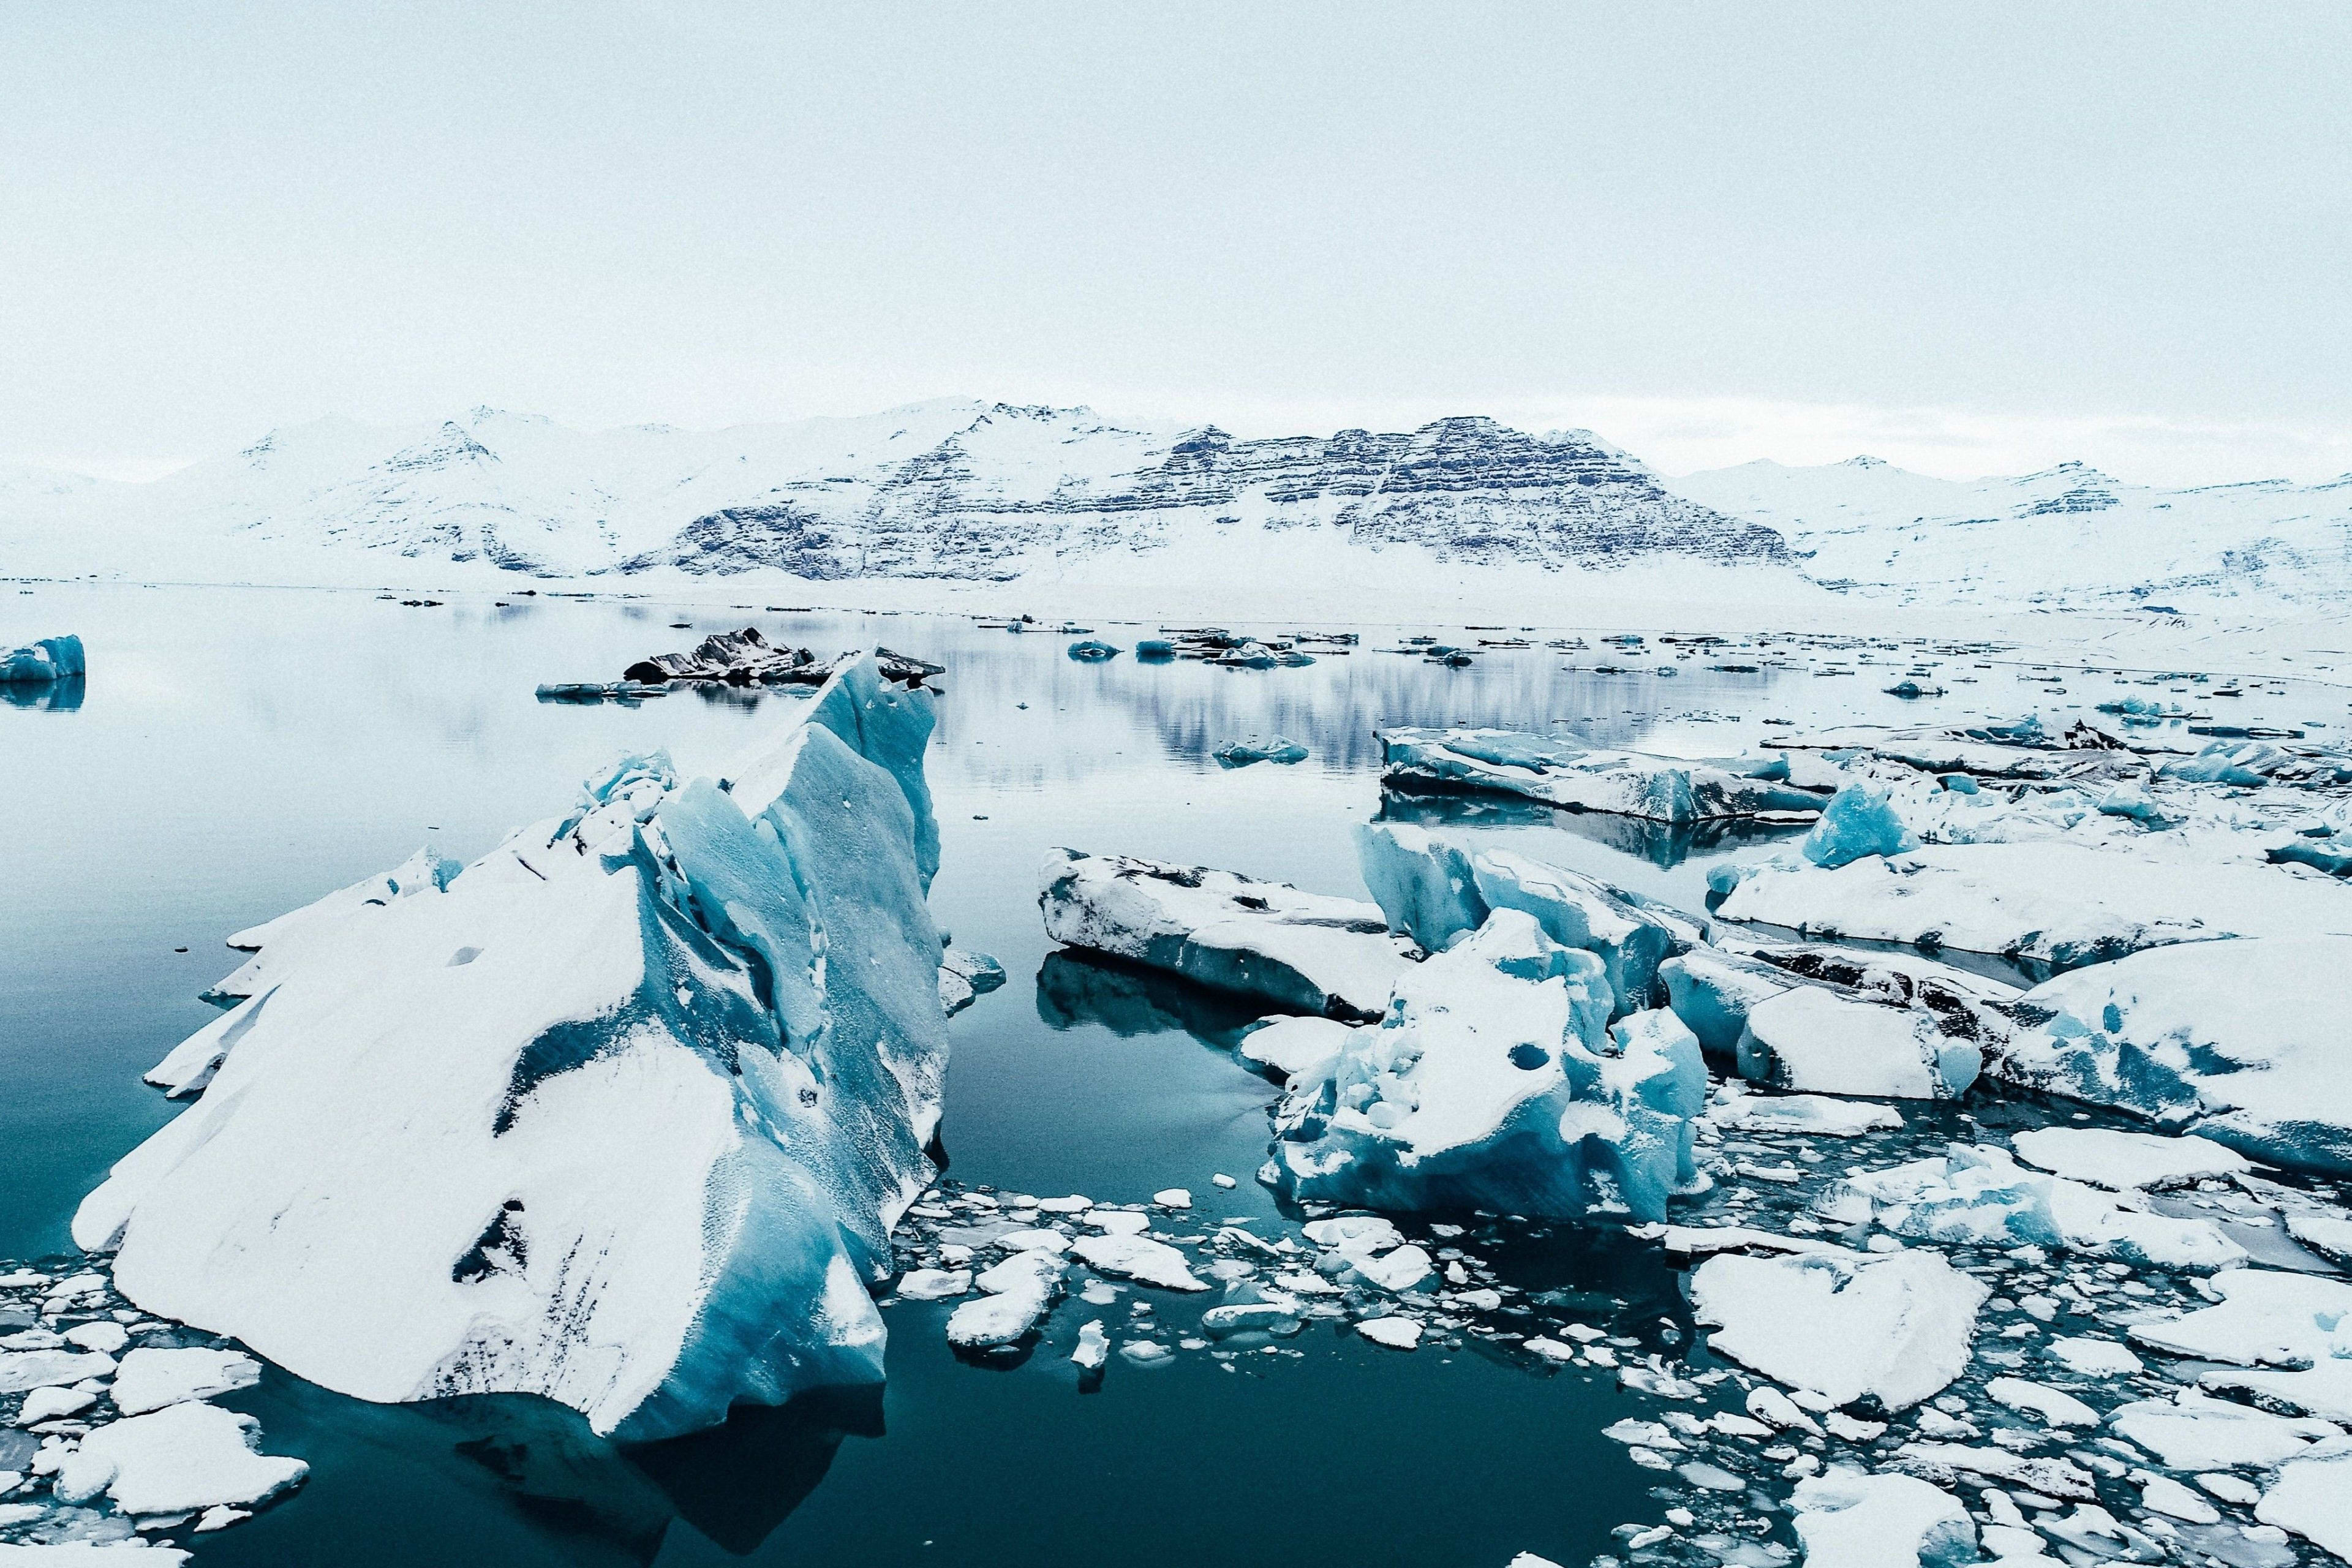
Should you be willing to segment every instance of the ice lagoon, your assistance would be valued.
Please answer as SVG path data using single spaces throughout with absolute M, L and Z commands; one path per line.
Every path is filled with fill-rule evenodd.
M 0 711 L 21 826 L 0 914 L 0 1258 L 63 1261 L 73 1209 L 111 1163 L 175 1112 L 140 1076 L 216 1013 L 196 997 L 236 964 L 220 940 L 400 861 L 422 844 L 458 860 L 489 849 L 508 828 L 559 811 L 618 753 L 666 747 L 682 777 L 737 755 L 806 692 L 738 689 L 680 691 L 642 704 L 561 704 L 534 700 L 537 683 L 604 680 L 646 655 L 752 624 L 823 654 L 877 641 L 947 666 L 928 774 L 942 831 L 929 908 L 958 946 L 994 954 L 1012 984 L 949 1022 L 944 1140 L 950 1192 L 1088 1196 L 1120 1205 L 1185 1188 L 1193 1207 L 1155 1210 L 1155 1229 L 1182 1237 L 1232 1221 L 1295 1239 L 1299 1220 L 1256 1181 L 1279 1089 L 1231 1055 L 1259 1008 L 1049 942 L 1035 902 L 1038 866 L 1065 846 L 1227 869 L 1362 899 L 1356 826 L 1371 818 L 1433 826 L 1687 909 L 1705 908 L 1710 871 L 1785 854 L 1795 878 L 1804 827 L 1559 815 L 1531 801 L 1383 795 L 1378 729 L 1527 728 L 1592 744 L 1718 758 L 1752 749 L 1780 728 L 1918 723 L 2097 705 L 2187 682 L 2065 677 L 2064 694 L 2013 650 L 1936 658 L 1956 695 L 1929 703 L 1878 691 L 1913 666 L 1915 649 L 1794 650 L 1787 668 L 1716 672 L 1694 649 L 1480 650 L 1466 668 L 1382 650 L 1420 629 L 1475 647 L 1461 627 L 1360 627 L 1354 650 L 1266 671 L 1066 657 L 1073 637 L 982 629 L 965 620 L 537 599 L 406 606 L 364 595 L 41 586 L 12 598 L 18 639 L 72 630 L 90 650 L 79 707 Z M 1505 1563 L 1790 1559 L 1824 1521 L 1895 1504 L 1868 1488 L 1818 1486 L 1809 1530 L 1785 1507 L 1808 1452 L 1820 1453 L 1819 1421 L 1797 1405 L 1739 1396 L 1743 1362 L 1801 1393 L 1802 1347 L 1727 1354 L 1690 1348 L 1702 1331 L 1685 1295 L 1689 1250 L 1615 1226 L 1476 1226 L 1466 1238 L 1400 1215 L 1403 1238 L 1441 1257 L 1451 1243 L 1487 1269 L 1513 1307 L 1540 1296 L 1519 1331 L 1493 1307 L 1456 1309 L 1468 1331 L 1429 1331 L 1409 1355 L 1398 1337 L 1310 1318 L 1306 1331 L 1220 1359 L 1202 1342 L 1195 1301 L 1129 1285 L 1055 1310 L 1034 1354 L 992 1365 L 959 1360 L 945 1342 L 954 1299 L 886 1308 L 888 1382 L 880 1389 L 741 1411 L 725 1427 L 653 1446 L 614 1446 L 571 1412 L 530 1399 L 375 1406 L 268 1369 L 213 1403 L 258 1418 L 268 1455 L 295 1455 L 310 1469 L 300 1492 L 217 1535 L 173 1535 L 201 1561 Z M 1805 1237 L 1812 1164 L 1883 1169 L 2041 1126 L 2122 1124 L 2069 1105 L 2026 1105 L 1981 1098 L 1902 1105 L 1906 1128 L 1780 1141 L 1725 1115 L 1714 1193 L 1669 1216 Z M 1814 1447 L 1744 1479 L 1706 1462 L 1723 1425 L 1702 1441 L 1666 1414 L 1815 1423 Z M 1769 1346 L 1739 1302 L 1805 1300 L 1820 1274 L 1739 1257 L 1750 1287 L 1702 1297 L 1726 1344 Z M 2248 684 L 2236 723 L 2341 725 L 2343 693 L 2326 684 Z M 2019 1355 L 2049 1270 L 2030 1258 L 1976 1328 L 1979 1354 Z M 2007 1448 L 1969 1448 L 1959 1428 L 1990 1419 L 1982 1407 L 1894 1436 L 1975 1455 L 1915 1456 L 1913 1469 L 1983 1477 Z M 1083 1323 L 1180 1348 L 1154 1359 L 1114 1353 L 1097 1387 L 1069 1360 Z M 1668 1511 L 1758 1485 L 1742 1518 L 1762 1529 L 1713 1535 Z M 2091 1470 L 2058 1457 L 2011 1458 L 1998 1479 L 2030 1487 L 2091 1487 Z M 1216 751 L 1239 737 L 1281 734 L 1308 749 L 1292 764 L 1221 765 Z M 1885 1468 L 1880 1437 L 1830 1427 L 1833 1458 Z M 2154 1306 L 2206 1307 L 2189 1274 L 2158 1277 Z M 907 1227 L 910 1252 L 955 1245 L 936 1217 Z M 2094 1557 L 2132 1543 L 2075 1516 Z M 2252 1562 L 2281 1549 L 2264 1534 L 2219 1544 Z M 1994 980 L 2037 981 L 1993 958 L 1959 960 Z M 1090 624 L 1116 645 L 1158 628 Z M 1134 1302 L 1170 1331 L 1138 1332 Z

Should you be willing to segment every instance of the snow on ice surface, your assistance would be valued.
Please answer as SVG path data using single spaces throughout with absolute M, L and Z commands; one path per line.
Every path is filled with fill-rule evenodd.
M 2144 953 L 2062 976 L 2027 994 L 2019 1005 L 2021 1017 L 2040 1020 L 2019 1031 L 1999 1069 L 2003 1077 L 2027 1087 L 2131 1111 L 2276 1163 L 2310 1170 L 2352 1173 L 2352 1033 L 2344 1026 L 2340 1000 L 2342 977 L 2352 965 L 2352 937 L 2311 935 L 2203 942 Z M 2330 889 L 2347 912 L 2352 914 L 2352 889 Z
M 2352 1285 L 2340 1279 L 2256 1268 L 2237 1268 L 2215 1276 L 2210 1283 L 2219 1302 L 2170 1321 L 2136 1324 L 2128 1331 L 2134 1342 L 2168 1353 L 2227 1365 L 2202 1375 L 2204 1386 L 2242 1392 L 2263 1403 L 2334 1421 L 2352 1422 Z
M 1790 1500 L 1807 1568 L 1952 1568 L 1979 1561 L 1976 1526 L 1954 1497 L 1927 1482 L 1902 1475 L 1870 1475 L 1847 1467 L 1800 1480 Z
M 2028 1163 L 2069 1179 L 2116 1191 L 2181 1186 L 2204 1177 L 2221 1176 L 2253 1170 L 2252 1163 L 2232 1149 L 2196 1135 L 2167 1136 L 2111 1129 L 2045 1127 L 2017 1133 L 2011 1142 L 2017 1154 Z
M 183 1403 L 100 1426 L 87 1435 L 59 1469 L 55 1488 L 61 1501 L 82 1501 L 105 1491 L 123 1512 L 134 1515 L 178 1515 L 215 1507 L 252 1508 L 300 1484 L 310 1469 L 304 1460 L 258 1454 L 256 1418 L 200 1403 Z
M 2178 1218 L 2147 1211 L 2137 1194 L 2116 1194 L 2021 1166 L 1998 1146 L 1955 1144 L 1945 1154 L 1848 1177 L 1846 1188 L 1873 1201 L 1876 1224 L 1896 1234 L 1950 1244 L 2009 1247 L 2034 1245 L 2155 1267 L 2205 1271 L 2235 1268 L 2247 1260 L 2246 1251 L 2210 1221 Z
M 1894 1108 L 1806 1094 L 1750 1094 L 1735 1082 L 1723 1085 L 1706 1110 L 1706 1121 L 1723 1128 L 1748 1131 L 1812 1133 L 1828 1136 L 1854 1137 L 1876 1131 L 1900 1130 L 1905 1124 L 1902 1113 Z
M 1822 796 L 1776 781 L 1789 777 L 1786 759 L 1759 757 L 1698 761 L 1619 751 L 1592 750 L 1561 739 L 1511 731 L 1397 728 L 1379 732 L 1385 760 L 1383 782 L 1395 788 L 1441 792 L 1487 792 L 1516 795 L 1568 809 L 1620 815 L 1669 823 L 1753 816 L 1769 812 L 1818 812 L 1825 803 Z
M 110 1396 L 124 1415 L 134 1415 L 185 1401 L 205 1399 L 254 1384 L 260 1377 L 259 1363 L 237 1351 L 205 1348 L 142 1348 L 125 1354 L 117 1372 Z
M 946 1332 L 950 1343 L 961 1348 L 982 1350 L 1013 1344 L 1026 1335 L 1044 1313 L 1059 1289 L 1066 1267 L 1056 1254 L 1043 1250 L 1020 1251 L 973 1278 L 971 1282 L 986 1294 L 959 1305 L 949 1318 Z
M 2352 1557 L 2352 1439 L 2339 1439 L 2313 1447 L 2284 1466 L 2255 1510 L 2257 1519 L 2289 1530 L 2339 1557 Z
M 110 1375 L 117 1366 L 113 1356 L 100 1352 L 81 1352 L 54 1348 L 0 1352 L 0 1394 L 20 1393 L 37 1388 L 70 1384 L 89 1378 Z
M 940 945 L 921 897 L 924 797 L 910 786 L 929 727 L 929 694 L 885 687 L 869 660 L 855 661 L 721 787 L 673 781 L 663 759 L 635 759 L 598 781 L 572 817 L 520 831 L 435 893 L 353 905 L 330 941 L 229 1016 L 245 1021 L 197 1103 L 121 1162 L 75 1217 L 79 1243 L 117 1249 L 117 1288 L 146 1310 L 235 1336 L 299 1374 L 362 1398 L 403 1400 L 498 1390 L 538 1393 L 582 1409 L 596 1430 L 649 1438 L 713 1424 L 737 1401 L 779 1403 L 805 1386 L 880 1380 L 883 1329 L 866 1286 L 889 1272 L 887 1229 L 933 1173 L 922 1152 L 936 1125 L 947 1037 L 936 989 Z
M 1221 870 L 1174 866 L 1136 858 L 1057 849 L 1050 853 L 1041 874 L 1040 901 L 1048 937 L 1056 942 L 1174 973 L 1194 981 L 1308 1015 L 1369 1019 L 1380 1017 L 1395 977 L 1409 966 L 1378 906 L 1347 899 L 1306 893 L 1286 884 L 1263 882 Z
M 1183 1253 L 1172 1247 L 1139 1235 L 1106 1234 L 1080 1237 L 1071 1245 L 1071 1253 L 1097 1272 L 1164 1289 L 1190 1292 L 1208 1289 L 1208 1285 L 1192 1273 Z
M 1391 925 L 1430 952 L 1440 952 L 1480 926 L 1493 909 L 1514 909 L 1531 915 L 1552 941 L 1600 957 L 1611 990 L 1612 1012 L 1621 1016 L 1646 1005 L 1660 963 L 1674 950 L 1674 937 L 1667 924 L 1593 878 L 1508 849 L 1490 848 L 1468 852 L 1415 825 L 1360 824 L 1355 836 L 1363 875 Z
M 1975 1081 L 1982 1064 L 1982 1051 L 1975 1042 L 1946 1034 L 1937 1016 L 1926 1009 L 1844 997 L 1815 986 L 1799 986 L 1750 1005 L 1735 1052 L 1743 1078 L 1777 1088 L 1829 1094 L 1920 1100 L 1958 1099 Z
M 1692 1121 L 1702 1108 L 1706 1083 L 1696 1039 L 1666 1013 L 1642 1013 L 1607 1032 L 1611 996 L 1597 957 L 1554 942 L 1525 912 L 1496 910 L 1478 931 L 1402 975 L 1381 1026 L 1355 1032 L 1319 1077 L 1297 1079 L 1276 1111 L 1277 1140 L 1266 1177 L 1289 1197 L 1406 1211 L 1465 1207 L 1572 1218 L 1601 1198 L 1600 1178 L 1637 1218 L 1661 1218 L 1667 1194 L 1693 1179 Z
M 1708 1258 L 1691 1276 L 1691 1297 L 1697 1321 L 1713 1327 L 1710 1348 L 1778 1381 L 1817 1393 L 1843 1406 L 1866 1401 L 1885 1411 L 1905 1410 L 1936 1394 L 1966 1371 L 1978 1310 L 1991 1293 L 1985 1286 L 1930 1251 L 1907 1251 L 1880 1256 L 1819 1253 L 1767 1258 L 1724 1254 Z
M 2067 969 L 2169 943 L 2228 936 L 2300 936 L 2352 931 L 2352 887 L 2265 862 L 2248 848 L 2249 833 L 2195 839 L 2144 835 L 2116 843 L 2064 839 L 1931 844 L 1912 852 L 1824 868 L 1780 860 L 1745 867 L 1717 909 L 1722 918 L 1846 937 L 2011 956 Z
M 1243 1037 L 1234 1048 L 1237 1058 L 1284 1083 L 1301 1073 L 1319 1069 L 1341 1054 L 1354 1026 L 1328 1018 L 1306 1016 L 1281 1016 L 1266 1018 Z

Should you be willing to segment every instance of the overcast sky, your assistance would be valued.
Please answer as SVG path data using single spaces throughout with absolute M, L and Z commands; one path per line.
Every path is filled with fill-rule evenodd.
M 2074 456 L 2149 482 L 2352 470 L 2352 8 L 2342 5 L 195 5 L 75 3 L 0 6 L 0 458 L 139 477 L 326 413 L 406 424 L 489 403 L 583 425 L 761 422 L 961 394 L 1289 433 L 1483 412 L 1537 427 L 1583 424 L 1672 471 L 1769 457 L 1813 463 L 1868 451 L 1934 473 L 2016 472 Z

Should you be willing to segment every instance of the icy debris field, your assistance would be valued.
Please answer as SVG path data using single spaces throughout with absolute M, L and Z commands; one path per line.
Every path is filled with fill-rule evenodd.
M 1999 646 L 1810 636 L 1367 628 L 1358 640 L 1095 623 L 1059 629 L 572 603 L 496 606 L 315 600 L 42 589 L 40 622 L 81 632 L 92 673 L 79 707 L 0 712 L 38 765 L 89 787 L 34 804 L 0 1027 L 2 1217 L 0 1291 L 0 1549 L 143 1539 L 160 1561 L 633 1563 L 1089 1560 L 1569 1564 L 2327 1563 L 2352 1551 L 2352 1047 L 2337 994 L 2352 944 L 2352 779 L 2342 686 Z M 640 930 L 594 966 L 616 994 L 642 962 L 660 990 L 588 1058 L 675 1050 L 722 1084 L 738 1072 L 699 1019 L 709 992 L 783 1038 L 878 988 L 906 1059 L 949 1041 L 939 1123 L 889 1142 L 880 1198 L 815 1156 L 845 1235 L 885 1384 L 811 1394 L 666 1441 L 635 1444 L 578 1374 L 617 1335 L 585 1316 L 515 1379 L 588 1411 L 504 1393 L 369 1405 L 292 1378 L 249 1346 L 157 1319 L 115 1291 L 106 1255 L 69 1256 L 66 1222 L 123 1153 L 240 1084 L 233 1020 L 299 1001 L 321 960 L 283 910 L 422 923 L 558 784 L 665 747 L 677 760 L 596 797 L 606 882 L 649 863 Z M 889 900 L 839 873 L 921 956 L 831 974 L 814 957 L 860 953 L 846 901 L 783 969 L 738 963 L 759 913 L 746 856 L 694 847 L 688 779 L 776 808 L 793 858 L 823 866 L 824 790 L 737 763 L 814 711 L 807 686 L 691 682 L 664 703 L 537 703 L 532 686 L 754 623 L 775 647 L 897 647 L 944 668 L 920 774 L 870 746 L 909 892 Z M 459 1240 L 538 1291 L 516 1320 L 561 1323 L 566 1268 L 660 1190 L 564 1178 L 562 1153 L 456 1115 L 457 1177 L 531 1182 L 518 1232 L 562 1193 L 574 1205 L 556 1258 L 471 1223 Z M 404 1086 L 393 1055 L 354 1105 L 283 1116 L 271 1177 L 301 1203 L 344 1126 L 383 1149 L 464 1099 L 447 1065 Z M 748 1087 L 696 1145 L 797 1148 L 870 1099 L 842 1056 L 815 1065 L 822 1105 Z M 783 1271 L 771 1295 L 730 1281 L 725 1316 L 778 1331 L 751 1393 L 782 1395 L 815 1285 Z M 316 1367 L 380 1363 L 384 1326 L 355 1303 Z M 205 1300 L 291 1314 L 299 1295 L 216 1270 Z M 460 975 L 523 931 L 551 952 L 562 929 L 543 917 L 464 944 Z M 141 1202 L 194 1223 L 218 1205 L 185 1183 Z M 264 1247 L 249 1254 L 331 1302 L 334 1283 Z M 191 1228 L 156 1223 L 135 1296 Z M 672 1349 L 629 1397 L 717 1360 Z M 1283 766 L 1230 764 L 1276 735 L 1307 752 Z M 386 1248 L 364 1260 L 381 1295 L 412 1266 Z M 424 1300 L 475 1289 L 454 1252 Z M 809 1012 L 774 977 L 805 971 L 821 984 Z M 289 670 L 266 691 L 226 674 Z

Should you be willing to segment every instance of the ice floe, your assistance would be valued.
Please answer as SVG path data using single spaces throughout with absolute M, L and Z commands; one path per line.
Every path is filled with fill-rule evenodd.
M 123 1512 L 133 1515 L 184 1515 L 215 1507 L 251 1509 L 299 1485 L 310 1468 L 301 1459 L 259 1454 L 256 1418 L 202 1403 L 183 1403 L 110 1423 L 89 1433 L 58 1471 L 54 1491 L 62 1501 L 79 1502 L 105 1492 Z
M 1353 900 L 1305 893 L 1286 884 L 1258 881 L 1226 871 L 1178 866 L 1136 858 L 1055 849 L 1045 862 L 1039 897 L 1048 937 L 1056 942 L 1176 973 L 1199 984 L 1244 994 L 1302 1014 L 1373 1020 L 1385 1009 L 1391 984 L 1410 964 L 1378 906 Z
M 1814 1391 L 1839 1405 L 1866 1404 L 1885 1411 L 1906 1410 L 1941 1391 L 1966 1369 L 1978 1310 L 1991 1292 L 1935 1253 L 1913 1251 L 1877 1257 L 1821 1253 L 1769 1258 L 1721 1255 L 1708 1258 L 1691 1276 L 1692 1303 L 1700 1322 L 1714 1326 L 1710 1348 L 1782 1383 Z
M 2028 1163 L 2066 1178 L 2113 1190 L 2161 1189 L 2186 1185 L 2201 1178 L 2229 1175 L 2253 1169 L 2252 1163 L 2232 1149 L 2197 1135 L 2164 1136 L 2116 1129 L 2045 1127 L 2017 1133 L 2010 1141 L 2018 1156 Z
M 1803 1548 L 1806 1568 L 1952 1568 L 1979 1561 L 1976 1526 L 1961 1503 L 1939 1488 L 1905 1475 L 1868 1474 L 1851 1468 L 1837 1468 L 1798 1481 L 1790 1499 L 1794 1529 Z
M 1823 795 L 1789 785 L 1789 763 L 1776 756 L 1691 761 L 1630 752 L 1589 749 L 1560 739 L 1506 730 L 1397 728 L 1379 732 L 1384 757 L 1383 782 L 1394 788 L 1425 791 L 1480 791 L 1517 795 L 1568 809 L 1608 813 L 1671 823 L 1784 813 L 1814 813 L 1825 804 Z

